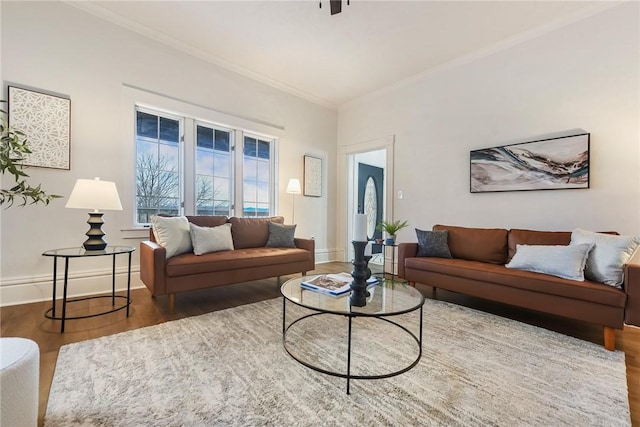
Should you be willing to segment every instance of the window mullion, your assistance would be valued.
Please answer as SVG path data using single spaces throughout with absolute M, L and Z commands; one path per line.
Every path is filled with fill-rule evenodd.
M 234 209 L 233 214 L 240 217 L 243 216 L 243 204 L 244 190 L 243 185 L 244 181 L 243 174 L 243 163 L 244 141 L 244 132 L 236 129 L 234 137 L 234 190 L 235 188 L 234 197 Z
M 184 118 L 183 140 L 180 147 L 183 154 L 183 180 L 182 193 L 183 211 L 185 215 L 195 215 L 195 159 L 195 151 L 196 147 L 195 138 L 195 121 L 190 118 Z

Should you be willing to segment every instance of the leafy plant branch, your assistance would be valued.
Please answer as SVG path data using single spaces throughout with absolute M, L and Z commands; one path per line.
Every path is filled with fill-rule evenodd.
M 10 189 L 0 188 L 0 204 L 7 208 L 11 207 L 18 199 L 20 207 L 28 204 L 37 204 L 41 203 L 47 205 L 54 199 L 63 197 L 59 195 L 48 194 L 38 185 L 34 187 L 25 181 L 30 176 L 24 172 L 25 166 L 22 164 L 26 156 L 32 152 L 28 146 L 26 135 L 22 131 L 9 126 L 7 119 L 7 114 L 4 110 L 0 110 L 2 117 L 0 121 L 0 173 L 3 174 L 7 173 L 13 176 L 15 183 Z

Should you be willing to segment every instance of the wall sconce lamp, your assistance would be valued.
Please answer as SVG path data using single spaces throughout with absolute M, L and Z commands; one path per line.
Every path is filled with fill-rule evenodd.
M 289 180 L 286 191 L 287 193 L 292 194 L 292 224 L 295 224 L 295 194 L 301 194 L 301 185 L 299 179 L 293 178 Z
M 104 233 L 101 228 L 103 224 L 102 218 L 103 214 L 97 210 L 122 210 L 122 206 L 119 197 L 115 183 L 107 181 L 102 181 L 97 177 L 94 179 L 78 179 L 73 189 L 65 207 L 67 208 L 94 209 L 89 214 L 89 219 L 87 222 L 90 228 L 86 235 L 88 238 L 83 245 L 86 250 L 104 250 L 108 243 L 103 240 Z

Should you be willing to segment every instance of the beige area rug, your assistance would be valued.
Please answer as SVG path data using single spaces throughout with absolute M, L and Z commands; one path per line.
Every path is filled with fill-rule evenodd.
M 498 426 L 630 426 L 624 353 L 606 351 L 603 347 L 518 322 L 439 301 L 427 300 L 424 309 L 424 351 L 418 366 L 399 376 L 378 380 L 351 380 L 351 395 L 346 394 L 346 380 L 312 371 L 293 360 L 282 347 L 282 299 L 275 299 L 64 346 L 60 350 L 45 417 L 45 426 L 246 426 L 253 425 L 298 426 L 386 425 L 401 426 L 431 425 Z M 354 320 L 354 368 L 360 373 L 384 372 L 409 361 L 416 355 L 416 345 L 401 330 L 378 320 Z M 344 366 L 346 317 L 325 315 L 308 318 L 291 328 L 291 350 L 304 353 L 318 363 L 338 369 Z M 419 317 L 413 314 L 403 316 L 402 323 L 415 329 Z M 288 303 L 287 314 L 298 315 L 302 310 Z

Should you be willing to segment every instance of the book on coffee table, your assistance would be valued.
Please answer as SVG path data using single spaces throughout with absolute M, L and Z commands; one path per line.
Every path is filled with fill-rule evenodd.
M 334 274 L 329 274 L 316 276 L 309 280 L 301 282 L 300 286 L 305 289 L 325 293 L 334 296 L 339 296 L 349 292 L 351 290 L 350 285 L 354 278 L 348 273 L 336 273 Z M 367 285 L 374 285 L 378 283 L 378 279 L 373 276 L 367 280 Z

